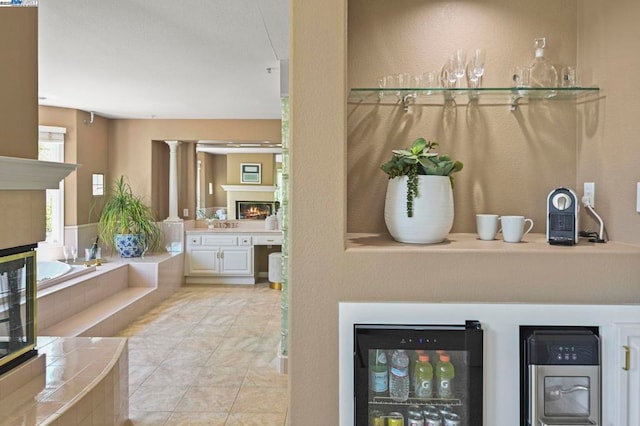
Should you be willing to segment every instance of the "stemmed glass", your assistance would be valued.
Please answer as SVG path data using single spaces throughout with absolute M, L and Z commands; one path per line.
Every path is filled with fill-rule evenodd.
M 485 71 L 485 65 L 486 53 L 485 49 L 478 48 L 474 50 L 474 53 L 470 63 L 471 65 L 471 71 L 478 81 L 480 82 L 483 75 Z
M 450 58 L 444 65 L 441 70 L 440 79 L 441 79 L 441 83 L 444 88 L 455 88 L 457 80 L 457 75 L 453 58 Z
M 466 59 L 466 52 L 461 49 L 457 49 L 453 57 L 453 62 L 455 74 L 457 78 L 458 87 L 460 87 L 460 82 L 465 75 Z
M 78 252 L 78 250 L 76 246 L 71 246 L 71 255 L 73 259 L 74 264 L 75 263 L 77 258 Z
M 65 261 L 65 263 L 68 263 L 68 259 L 70 254 L 70 250 L 67 246 L 63 246 L 62 248 L 63 254 Z

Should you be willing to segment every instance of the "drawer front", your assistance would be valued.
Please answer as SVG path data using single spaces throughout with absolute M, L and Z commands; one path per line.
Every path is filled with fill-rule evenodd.
M 240 236 L 239 239 L 239 245 L 242 246 L 251 246 L 252 244 L 252 237 L 250 236 Z
M 255 236 L 253 237 L 253 241 L 254 245 L 282 245 L 282 241 L 283 239 L 282 235 L 261 235 L 259 236 Z
M 223 245 L 227 246 L 231 245 L 234 246 L 238 245 L 238 237 L 233 235 L 202 235 L 202 245 L 205 246 L 223 246 Z
M 202 243 L 202 239 L 200 235 L 188 235 L 187 238 L 187 245 L 188 247 L 201 246 Z

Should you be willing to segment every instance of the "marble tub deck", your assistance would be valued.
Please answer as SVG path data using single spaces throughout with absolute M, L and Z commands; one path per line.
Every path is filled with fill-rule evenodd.
M 38 337 L 37 346 L 39 357 L 44 354 L 46 364 L 44 377 L 39 376 L 24 384 L 11 382 L 11 377 L 3 378 L 2 385 L 5 397 L 0 400 L 0 425 L 59 425 L 64 426 L 86 424 L 112 424 L 124 421 L 128 418 L 128 358 L 127 339 L 121 338 L 60 337 Z

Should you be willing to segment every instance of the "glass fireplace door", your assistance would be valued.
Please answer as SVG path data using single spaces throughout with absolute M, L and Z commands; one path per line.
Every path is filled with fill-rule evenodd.
M 467 321 L 466 325 L 381 325 L 359 324 L 354 325 L 355 426 L 449 425 L 482 426 L 482 389 L 483 332 L 478 321 Z

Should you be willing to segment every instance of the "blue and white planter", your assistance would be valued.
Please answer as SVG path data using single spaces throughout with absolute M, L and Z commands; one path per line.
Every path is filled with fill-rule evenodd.
M 140 257 L 144 255 L 146 251 L 146 245 L 143 237 L 139 234 L 116 234 L 114 238 L 114 243 L 120 257 L 127 258 Z

